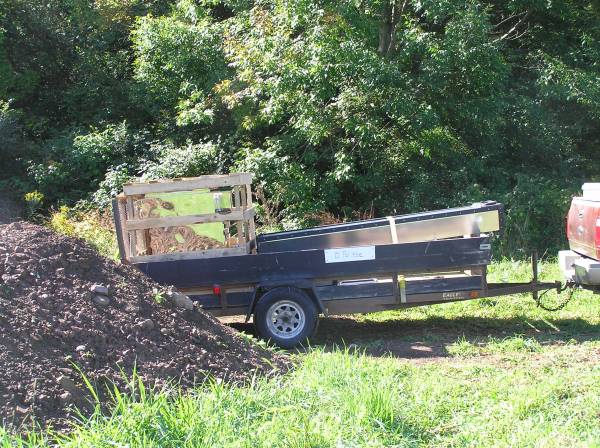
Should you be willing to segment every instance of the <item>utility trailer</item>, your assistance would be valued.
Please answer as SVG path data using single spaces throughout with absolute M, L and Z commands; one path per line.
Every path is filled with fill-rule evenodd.
M 503 229 L 503 206 L 498 202 L 488 201 L 457 208 L 323 226 L 306 229 L 256 235 L 250 173 L 240 173 L 125 184 L 123 193 L 112 202 L 119 246 L 122 261 L 133 265 L 159 283 L 176 287 L 205 309 L 217 316 L 245 315 L 247 322 L 252 315 L 258 334 L 285 348 L 293 347 L 312 335 L 316 329 L 319 316 L 370 312 L 529 292 L 536 296 L 539 290 L 560 289 L 560 282 L 544 283 L 537 280 L 537 259 L 532 260 L 532 281 L 525 283 L 487 283 L 486 274 L 491 258 L 490 235 Z M 205 204 L 201 210 L 189 206 L 190 201 Z M 188 194 L 187 202 L 173 199 L 179 194 Z M 202 246 L 208 237 L 217 247 Z M 211 229 L 200 229 L 207 224 L 213 225 Z

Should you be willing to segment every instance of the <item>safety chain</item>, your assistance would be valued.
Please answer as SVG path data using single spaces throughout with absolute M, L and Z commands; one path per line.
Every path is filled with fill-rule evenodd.
M 559 291 L 558 289 L 558 294 L 560 294 L 569 288 L 570 288 L 569 293 L 568 291 L 567 297 L 563 302 L 554 307 L 545 306 L 542 302 L 542 298 L 546 293 L 551 290 L 546 290 L 537 297 L 536 302 L 539 307 L 546 311 L 555 312 L 553 311 L 558 311 L 562 309 L 569 303 L 572 298 L 575 291 L 574 285 L 570 283 L 566 283 Z

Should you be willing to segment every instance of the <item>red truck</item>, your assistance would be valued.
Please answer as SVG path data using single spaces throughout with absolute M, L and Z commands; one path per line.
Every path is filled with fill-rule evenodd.
M 568 282 L 576 284 L 588 289 L 600 290 L 600 183 L 585 183 L 582 188 L 583 192 L 582 196 L 573 198 L 567 219 L 567 226 L 566 231 L 570 250 L 559 251 L 559 264 L 562 272 Z

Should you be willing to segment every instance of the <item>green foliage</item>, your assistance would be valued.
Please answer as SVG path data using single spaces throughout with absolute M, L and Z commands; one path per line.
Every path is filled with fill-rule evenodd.
M 501 253 L 509 253 L 518 256 L 527 257 L 534 250 L 538 251 L 540 255 L 544 255 L 547 248 L 560 247 L 566 238 L 565 229 L 565 215 L 573 195 L 580 187 L 576 184 L 564 181 L 562 187 L 557 185 L 554 181 L 537 174 L 532 176 L 523 175 L 517 176 L 515 188 L 501 197 L 501 201 L 506 205 L 506 232 L 497 242 L 497 250 Z M 551 234 L 547 229 L 552 229 Z
M 91 196 L 91 202 L 100 209 L 105 209 L 111 206 L 112 199 L 114 198 L 123 191 L 123 185 L 132 179 L 129 167 L 125 163 L 111 168 L 106 172 L 103 180 L 99 183 L 98 188 Z
M 215 173 L 215 172 L 223 168 L 220 162 L 220 149 L 219 145 L 211 143 L 201 143 L 195 144 L 189 143 L 182 146 L 176 146 L 172 144 L 154 145 L 151 150 L 156 154 L 156 160 L 148 162 L 140 168 L 146 179 L 178 177 L 189 177 Z
M 111 203 L 112 199 L 121 192 L 124 183 L 131 181 L 134 173 L 143 173 L 142 178 L 149 179 L 198 176 L 205 174 L 212 174 L 223 169 L 219 145 L 211 143 L 188 144 L 180 146 L 176 146 L 170 142 L 165 144 L 151 144 L 145 155 L 153 159 L 141 159 L 110 167 L 106 172 L 103 180 L 99 183 L 98 188 L 91 196 L 90 201 L 93 205 L 101 209 L 107 208 Z M 120 159 L 114 157 L 115 161 Z
M 500 253 L 520 256 L 533 249 L 555 251 L 564 244 L 562 218 L 569 198 L 584 181 L 598 180 L 600 97 L 600 19 L 597 2 L 560 0 L 549 2 L 522 0 L 507 2 L 445 0 L 410 2 L 383 0 L 372 2 L 317 0 L 211 0 L 97 1 L 69 0 L 0 0 L 0 154 L 12 164 L 2 176 L 24 191 L 42 191 L 48 205 L 85 199 L 102 208 L 126 180 L 133 176 L 158 177 L 247 170 L 257 173 L 263 223 L 291 227 L 313 224 L 313 217 L 325 212 L 344 219 L 368 211 L 377 216 L 451 206 L 487 199 L 506 201 L 508 238 L 499 246 Z
M 135 77 L 145 88 L 150 96 L 147 100 L 155 103 L 154 107 L 164 108 L 171 117 L 180 108 L 180 122 L 210 123 L 212 119 L 212 112 L 209 107 L 202 107 L 206 93 L 226 75 L 227 69 L 220 47 L 220 34 L 217 25 L 214 25 L 203 8 L 195 6 L 192 2 L 180 1 L 171 16 L 157 17 L 148 16 L 140 18 L 132 34 L 133 46 L 135 53 Z
M 40 210 L 42 206 L 44 198 L 43 194 L 37 191 L 33 191 L 25 194 L 24 199 L 26 207 L 26 216 L 30 218 L 34 218 L 35 216 Z
M 161 304 L 165 303 L 166 301 L 165 292 L 157 288 L 153 288 L 153 299 L 156 303 Z
M 21 117 L 19 113 L 10 107 L 9 103 L 5 101 L 0 97 L 0 158 L 5 164 L 0 172 L 0 180 L 3 180 L 22 175 L 24 169 L 21 159 L 25 154 L 25 146 L 23 141 L 22 128 L 20 120 Z
M 44 161 L 29 165 L 29 172 L 35 181 L 38 189 L 43 193 L 48 201 L 69 203 L 86 196 L 87 192 L 94 191 L 100 187 L 106 189 L 115 175 L 107 174 L 108 178 L 101 182 L 108 170 L 119 168 L 122 174 L 124 164 L 128 166 L 135 166 L 138 162 L 138 156 L 144 153 L 147 143 L 143 134 L 134 134 L 129 130 L 126 121 L 115 125 L 111 124 L 101 129 L 93 129 L 87 133 L 70 132 L 48 140 L 38 149 L 44 156 Z

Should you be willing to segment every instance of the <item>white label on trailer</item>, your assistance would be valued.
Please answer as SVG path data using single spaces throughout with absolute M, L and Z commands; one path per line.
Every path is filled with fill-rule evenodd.
M 324 250 L 326 263 L 332 263 L 345 262 L 369 260 L 375 260 L 375 246 L 363 246 L 361 247 L 353 247 L 330 249 Z

